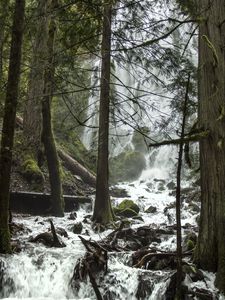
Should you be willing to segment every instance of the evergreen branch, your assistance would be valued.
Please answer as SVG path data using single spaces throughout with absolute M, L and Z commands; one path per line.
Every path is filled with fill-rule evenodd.
M 137 45 L 132 46 L 134 47 L 118 49 L 115 51 L 126 51 L 135 49 L 143 47 L 146 47 L 165 39 L 168 37 L 182 25 L 186 23 L 194 22 L 197 20 L 186 20 L 182 21 L 178 21 L 180 22 L 174 27 L 173 28 L 163 35 L 154 39 L 149 40 Z
M 185 143 L 186 142 L 197 142 L 201 140 L 202 139 L 207 138 L 209 134 L 209 130 L 206 130 L 193 135 L 191 135 L 187 137 L 176 139 L 166 140 L 161 142 L 150 144 L 149 143 L 148 147 L 157 147 L 165 145 L 177 145 L 181 143 L 181 142 Z

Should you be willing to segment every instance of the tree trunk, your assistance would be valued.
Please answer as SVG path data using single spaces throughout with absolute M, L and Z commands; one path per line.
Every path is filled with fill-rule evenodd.
M 0 163 L 0 253 L 6 253 L 11 251 L 10 242 L 10 236 L 8 224 L 9 214 L 8 215 L 9 203 L 9 195 L 10 177 L 12 158 L 12 153 L 14 133 L 14 129 L 16 114 L 16 110 L 18 95 L 20 73 L 21 53 L 23 29 L 25 4 L 25 0 L 15 0 L 15 10 L 13 19 L 12 36 L 10 55 L 10 62 L 9 66 L 8 79 L 5 103 L 1 144 Z
M 179 147 L 178 159 L 177 174 L 176 200 L 176 212 L 177 234 L 177 270 L 176 291 L 176 298 L 177 300 L 181 300 L 182 298 L 182 246 L 181 213 L 181 176 L 182 164 L 184 145 L 184 141 L 186 120 L 187 112 L 188 97 L 189 87 L 190 77 L 189 75 L 188 79 L 185 97 L 183 111 L 182 127 L 181 132 L 181 141 Z
M 48 64 L 45 72 L 44 85 L 44 95 L 42 101 L 42 117 L 43 121 L 42 128 L 42 138 L 46 154 L 49 174 L 50 188 L 51 186 L 52 210 L 54 215 L 61 217 L 64 215 L 64 202 L 62 192 L 62 187 L 60 173 L 60 166 L 56 147 L 52 128 L 51 115 L 51 104 L 53 88 L 54 80 L 54 73 L 55 69 L 54 62 L 54 42 L 55 38 L 56 26 L 54 19 L 54 16 L 52 16 L 50 25 L 49 29 L 48 46 Z M 52 2 L 52 11 L 57 3 L 54 0 Z
M 2 84 L 3 66 L 3 52 L 5 40 L 6 26 L 6 21 L 8 14 L 8 0 L 1 0 L 0 7 L 0 25 L 1 23 L 0 32 L 0 86 L 2 89 Z
M 209 137 L 200 141 L 201 186 L 202 195 L 201 198 L 202 203 L 199 236 L 195 257 L 196 261 L 201 268 L 211 271 L 217 272 L 217 285 L 221 291 L 225 292 L 225 194 L 225 104 L 224 100 L 225 92 L 225 31 L 225 9 L 224 0 L 199 0 L 200 13 L 202 14 L 199 30 L 199 115 L 200 128 L 210 131 Z
M 93 217 L 93 221 L 97 223 L 106 224 L 110 222 L 113 218 L 110 199 L 109 194 L 109 186 L 108 179 L 109 175 L 108 168 L 108 145 L 109 123 L 109 107 L 110 99 L 109 101 L 110 83 L 110 73 L 111 39 L 111 5 L 109 1 L 105 0 L 104 3 L 103 24 L 102 47 L 101 51 L 102 57 L 101 79 L 100 102 L 99 122 L 98 145 L 97 177 L 96 188 L 96 197 L 95 201 Z
M 25 107 L 23 121 L 24 119 L 24 133 L 25 141 L 30 149 L 34 159 L 38 160 L 38 156 L 41 149 L 41 126 L 42 122 L 41 117 L 41 100 L 43 93 L 44 85 L 44 72 L 47 65 L 47 42 L 48 36 L 49 18 L 49 8 L 51 0 L 38 0 L 38 4 L 35 21 L 36 21 L 36 28 L 37 28 L 34 45 L 33 52 L 33 56 L 31 66 L 30 76 L 28 86 L 27 97 L 27 101 Z

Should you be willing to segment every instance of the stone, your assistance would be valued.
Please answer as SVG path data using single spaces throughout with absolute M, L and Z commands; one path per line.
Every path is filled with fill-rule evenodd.
M 78 222 L 74 224 L 72 228 L 73 233 L 77 234 L 81 234 L 83 227 L 82 223 L 80 222 Z
M 132 200 L 128 199 L 126 199 L 122 201 L 117 207 L 119 210 L 130 209 L 136 212 L 136 214 L 138 214 L 140 210 L 139 206 Z
M 171 181 L 165 186 L 170 190 L 174 190 L 176 188 L 176 184 L 172 181 Z
M 154 206 L 149 206 L 145 211 L 145 213 L 156 213 L 157 212 L 157 208 Z

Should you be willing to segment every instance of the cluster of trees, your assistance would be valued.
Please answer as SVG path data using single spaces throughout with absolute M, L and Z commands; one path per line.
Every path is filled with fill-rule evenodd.
M 35 8 L 32 1 L 16 0 L 14 1 L 1 1 L 2 6 L 0 18 L 1 25 L 0 36 L 0 59 L 1 107 L 4 107 L 1 141 L 0 168 L 0 253 L 10 252 L 10 239 L 8 219 L 10 174 L 17 103 L 19 98 L 25 98 L 25 104 L 18 107 L 24 111 L 24 139 L 33 158 L 40 163 L 43 145 L 47 159 L 53 204 L 53 213 L 57 216 L 63 216 L 63 203 L 59 164 L 52 126 L 51 117 L 52 98 L 59 90 L 65 92 L 65 74 L 68 74 L 68 85 L 72 86 L 70 79 L 78 68 L 77 60 L 92 59 L 94 55 L 101 56 L 100 100 L 96 196 L 93 219 L 97 223 L 106 224 L 114 220 L 109 197 L 108 166 L 109 117 L 112 104 L 110 100 L 111 78 L 116 76 L 112 70 L 112 57 L 120 66 L 125 61 L 138 70 L 140 78 L 140 65 L 149 78 L 142 78 L 142 82 L 150 80 L 156 85 L 162 84 L 167 91 L 174 92 L 173 105 L 179 110 L 182 106 L 187 76 L 191 73 L 190 86 L 194 84 L 195 75 L 192 65 L 185 55 L 191 40 L 198 30 L 198 126 L 198 135 L 190 137 L 190 140 L 199 140 L 200 148 L 201 195 L 201 216 L 198 242 L 195 254 L 195 261 L 200 267 L 217 273 L 216 283 L 220 290 L 225 292 L 225 183 L 225 103 L 225 9 L 224 0 L 177 1 L 172 5 L 166 1 L 106 1 L 94 0 L 90 1 L 38 0 Z M 136 105 L 140 112 L 142 98 L 146 91 L 135 94 L 131 87 L 126 86 L 131 95 L 128 100 Z M 155 8 L 160 9 L 166 4 L 172 15 L 178 17 L 156 18 Z M 183 26 L 188 26 L 189 34 L 185 44 L 178 48 L 177 43 L 183 42 L 182 37 L 174 34 Z M 76 84 L 75 88 L 86 92 L 94 87 Z M 193 99 L 195 90 L 192 86 L 192 94 L 188 95 L 193 105 L 189 109 L 193 112 L 196 105 Z M 114 106 L 118 105 L 117 116 L 121 113 L 120 100 L 112 102 Z M 166 85 L 159 76 L 168 77 L 174 78 Z M 184 132 L 179 142 L 187 141 L 189 137 Z M 75 116 L 76 122 L 84 126 L 84 121 Z M 11 39 L 8 24 L 12 28 Z M 160 70 L 156 75 L 152 68 Z M 21 60 L 22 48 L 25 53 Z M 21 43 L 23 34 L 25 43 Z M 19 90 L 19 81 L 23 86 Z M 6 56 L 10 56 L 8 64 Z M 134 126 L 131 120 L 129 125 Z M 27 16 L 25 24 L 25 11 Z M 122 78 L 119 82 L 123 85 Z M 123 121 L 128 123 L 127 118 Z

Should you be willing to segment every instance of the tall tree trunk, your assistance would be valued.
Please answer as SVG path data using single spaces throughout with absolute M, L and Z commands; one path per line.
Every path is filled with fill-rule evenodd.
M 1 24 L 0 31 L 0 88 L 2 88 L 2 84 L 3 66 L 3 52 L 5 39 L 6 27 L 6 21 L 8 14 L 8 4 L 9 6 L 8 0 L 1 0 L 0 5 L 0 26 Z
M 190 77 L 189 75 L 188 79 L 185 97 L 183 111 L 182 127 L 181 132 L 181 141 L 179 147 L 178 159 L 177 174 L 176 200 L 176 211 L 177 233 L 177 271 L 176 292 L 176 298 L 177 300 L 181 300 L 182 298 L 182 244 L 181 211 L 181 177 L 182 163 L 184 147 L 184 142 L 183 140 L 185 136 L 185 130 L 187 111 L 188 96 L 189 88 Z
M 24 135 L 27 145 L 30 149 L 34 159 L 38 160 L 38 155 L 41 150 L 41 126 L 42 122 L 41 117 L 41 101 L 43 93 L 44 83 L 44 73 L 47 63 L 47 45 L 49 22 L 50 17 L 48 10 L 50 6 L 51 0 L 38 0 L 38 5 L 36 13 L 36 18 L 33 19 L 36 23 L 36 31 L 31 68 L 27 94 L 27 101 L 25 107 L 23 121 L 24 119 Z
M 225 14 L 225 7 L 224 0 L 199 0 L 199 5 L 201 16 L 201 21 L 199 29 L 199 72 L 200 76 L 199 81 L 199 117 L 200 127 L 204 129 L 210 130 L 209 137 L 200 141 L 201 186 L 202 200 L 199 237 L 195 257 L 196 261 L 201 268 L 217 272 L 217 278 L 216 282 L 219 289 L 225 292 L 225 97 Z
M 10 178 L 14 132 L 14 128 L 16 115 L 16 110 L 18 95 L 20 73 L 21 55 L 22 40 L 25 8 L 25 0 L 15 0 L 15 10 L 13 20 L 12 35 L 10 55 L 10 62 L 9 66 L 8 79 L 5 103 L 2 134 L 0 158 L 0 252 L 5 253 L 10 252 L 11 249 L 10 244 L 10 236 L 8 224 L 9 214 L 8 215 L 9 203 L 9 194 Z
M 44 81 L 44 94 L 42 100 L 42 117 L 43 121 L 42 128 L 42 138 L 46 154 L 49 174 L 50 185 L 51 189 L 52 207 L 53 215 L 61 217 L 64 215 L 64 202 L 62 192 L 62 187 L 60 175 L 60 166 L 56 147 L 52 128 L 51 115 L 51 104 L 53 88 L 55 67 L 54 64 L 54 45 L 56 28 L 55 19 L 54 21 L 54 14 L 51 18 L 49 29 L 48 46 L 48 64 L 45 72 Z M 57 6 L 57 0 L 52 0 L 52 10 Z
M 109 186 L 108 179 L 109 175 L 108 168 L 108 145 L 109 123 L 109 107 L 110 99 L 109 101 L 110 87 L 110 69 L 111 47 L 111 5 L 110 1 L 105 0 L 104 3 L 103 29 L 101 54 L 102 54 L 101 82 L 100 99 L 99 127 L 98 140 L 98 150 L 97 173 L 96 190 L 96 194 L 93 217 L 93 221 L 97 223 L 106 224 L 110 222 L 113 218 L 110 199 L 109 194 Z

